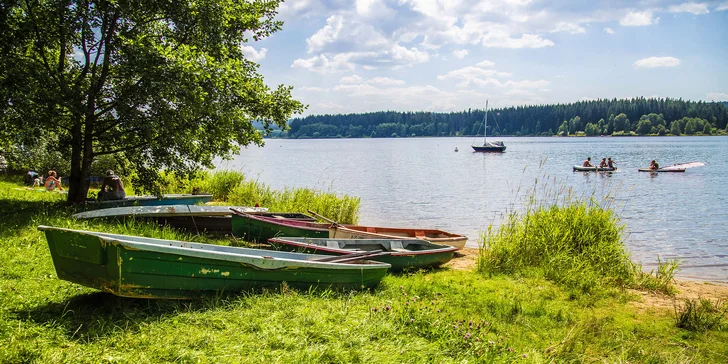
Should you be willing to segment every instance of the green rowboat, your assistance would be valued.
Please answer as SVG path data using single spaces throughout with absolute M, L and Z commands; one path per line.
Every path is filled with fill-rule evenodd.
M 364 289 L 376 286 L 390 268 L 389 264 L 364 260 L 381 254 L 361 254 L 351 259 L 344 257 L 324 257 L 316 255 L 224 246 L 68 229 L 40 225 L 38 229 L 45 232 L 56 271 L 59 278 L 124 297 L 188 299 L 205 293 L 222 292 L 235 292 L 264 287 L 279 287 L 284 281 L 288 286 L 306 289 L 312 287 L 343 289 Z
M 284 250 L 316 254 L 346 255 L 363 251 L 372 251 L 379 250 L 391 253 L 374 259 L 374 260 L 391 264 L 393 272 L 409 268 L 420 269 L 418 268 L 436 267 L 451 260 L 457 247 L 435 244 L 425 240 L 409 239 L 325 239 L 313 238 L 281 237 L 270 239 L 269 243 Z
M 316 238 L 329 238 L 329 232 L 328 228 L 332 224 L 312 222 L 308 219 L 316 219 L 304 214 L 299 214 L 305 216 L 297 219 L 293 218 L 280 217 L 279 213 L 268 213 L 248 214 L 236 209 L 232 209 L 234 213 L 232 216 L 232 234 L 250 242 L 268 243 L 268 239 L 280 236 L 309 237 Z

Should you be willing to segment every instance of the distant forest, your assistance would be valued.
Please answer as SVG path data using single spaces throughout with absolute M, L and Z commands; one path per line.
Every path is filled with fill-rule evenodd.
M 693 101 L 665 98 L 641 98 L 628 99 L 602 99 L 564 104 L 510 107 L 490 110 L 488 117 L 488 135 L 532 136 L 573 135 L 692 135 L 725 134 L 728 121 L 728 103 Z M 314 115 L 290 120 L 290 130 L 277 133 L 275 137 L 288 138 L 370 138 L 437 136 L 466 136 L 483 135 L 484 109 L 469 109 L 465 111 L 445 113 L 384 111 L 358 114 Z

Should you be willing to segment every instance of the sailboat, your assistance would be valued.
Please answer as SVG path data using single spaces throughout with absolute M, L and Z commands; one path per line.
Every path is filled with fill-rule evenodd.
M 502 141 L 497 141 L 487 142 L 487 130 L 488 100 L 486 100 L 486 105 L 484 121 L 484 139 L 482 145 L 471 145 L 475 152 L 499 152 L 501 153 L 506 151 L 506 147 Z

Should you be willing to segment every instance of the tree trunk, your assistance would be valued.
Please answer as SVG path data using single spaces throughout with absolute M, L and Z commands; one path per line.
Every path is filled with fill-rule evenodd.
M 81 123 L 77 122 L 71 129 L 71 145 L 72 149 L 71 158 L 71 174 L 68 189 L 67 202 L 70 204 L 78 204 L 84 202 L 88 190 L 82 191 L 82 183 L 83 179 L 82 172 L 82 162 L 83 140 L 81 127 Z

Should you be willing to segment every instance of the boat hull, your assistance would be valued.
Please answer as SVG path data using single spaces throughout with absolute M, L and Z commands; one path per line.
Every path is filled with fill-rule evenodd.
M 368 251 L 381 250 L 391 254 L 373 258 L 374 260 L 390 264 L 392 271 L 400 271 L 406 269 L 419 269 L 439 266 L 451 260 L 457 248 L 451 246 L 439 245 L 423 240 L 409 239 L 405 240 L 395 239 L 327 239 L 305 238 L 282 237 L 270 239 L 269 243 L 280 249 L 305 253 L 316 254 L 343 255 L 351 254 L 360 251 Z
M 267 243 L 269 239 L 281 236 L 305 237 L 318 238 L 325 238 L 329 237 L 328 224 L 317 223 L 304 220 L 299 220 L 269 217 L 247 214 L 234 214 L 232 217 L 232 231 L 234 235 L 250 242 Z
M 654 173 L 661 172 L 685 172 L 685 169 L 657 169 L 641 168 L 637 170 L 640 172 L 650 172 Z
M 120 200 L 92 201 L 87 202 L 88 205 L 97 208 L 99 208 L 133 206 L 147 206 L 170 205 L 192 205 L 205 203 L 211 201 L 212 195 L 171 194 L 170 194 L 166 194 L 160 198 L 156 196 L 128 196 L 124 199 Z
M 418 229 L 377 227 L 350 225 L 343 226 L 335 224 L 329 227 L 329 238 L 354 239 L 420 239 L 429 241 L 435 244 L 451 246 L 460 249 L 464 248 L 467 241 L 467 237 L 462 235 L 450 233 L 441 230 L 429 229 Z
M 283 282 L 292 287 L 303 288 L 317 287 L 339 289 L 361 289 L 375 287 L 389 268 L 388 264 L 366 261 L 354 264 L 317 262 L 315 255 L 221 246 L 65 229 L 40 226 L 40 231 L 44 229 L 58 278 L 124 297 L 185 299 L 211 293 L 236 292 L 268 287 L 280 287 Z
M 587 167 L 575 165 L 574 167 L 573 165 L 573 171 L 587 172 L 594 171 L 604 171 L 609 172 L 617 170 L 615 169 L 617 168 L 601 167 Z
M 475 152 L 484 152 L 501 153 L 505 152 L 506 148 L 506 146 L 473 146 L 475 145 L 471 146 Z

